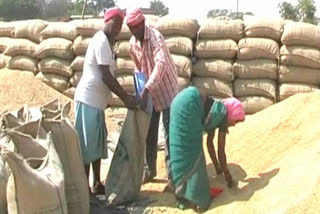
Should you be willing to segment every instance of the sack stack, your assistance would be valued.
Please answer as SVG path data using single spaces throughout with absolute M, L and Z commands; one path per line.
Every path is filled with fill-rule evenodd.
M 7 67 L 7 66 L 9 63 L 11 57 L 3 54 L 7 48 L 10 44 L 12 40 L 12 31 L 14 31 L 14 24 L 11 22 L 0 22 L 0 69 Z
M 279 87 L 279 101 L 281 101 L 292 95 L 297 93 L 312 92 L 319 89 L 320 81 L 320 27 L 313 24 L 292 22 L 285 25 L 283 34 L 281 40 L 283 44 L 280 51 Z
M 232 71 L 232 66 L 236 56 L 238 48 L 237 42 L 243 38 L 243 22 L 239 20 L 225 20 L 207 19 L 200 28 L 198 35 L 198 39 L 195 48 L 195 55 L 197 59 L 192 69 L 192 84 L 197 87 L 207 92 L 208 95 L 217 98 L 224 98 L 233 96 L 233 90 L 232 81 L 235 79 Z
M 239 98 L 243 103 L 245 107 L 245 112 L 248 114 L 252 114 L 264 109 L 276 102 L 276 88 L 278 72 L 279 44 L 283 27 L 283 22 L 280 20 L 257 20 L 246 24 L 244 32 L 245 37 L 239 41 L 239 47 L 237 59 L 233 66 L 233 70 L 236 78 L 234 82 L 234 90 L 235 96 Z

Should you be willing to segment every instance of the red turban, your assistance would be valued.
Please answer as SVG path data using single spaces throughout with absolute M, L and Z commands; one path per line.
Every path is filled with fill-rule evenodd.
M 129 27 L 138 25 L 139 24 L 143 21 L 145 20 L 145 18 L 141 10 L 139 9 L 135 9 L 127 13 L 126 18 L 126 22 Z
M 108 22 L 115 17 L 119 16 L 120 18 L 124 19 L 124 15 L 125 16 L 123 12 L 119 8 L 115 7 L 108 9 L 105 13 L 104 18 L 104 22 L 106 23 Z

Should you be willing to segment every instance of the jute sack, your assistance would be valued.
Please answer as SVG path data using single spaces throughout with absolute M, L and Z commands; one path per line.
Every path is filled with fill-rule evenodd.
M 201 26 L 198 33 L 200 39 L 231 39 L 237 41 L 238 41 L 243 38 L 243 34 L 244 26 L 243 21 L 239 20 L 223 20 L 207 19 Z
M 315 69 L 303 67 L 289 66 L 281 65 L 279 69 L 279 82 L 282 83 L 302 83 L 318 85 L 320 84 L 320 69 Z
M 47 140 L 46 142 L 47 134 L 41 125 L 41 121 L 42 117 L 36 120 L 35 120 L 33 113 L 31 108 L 29 113 L 30 115 L 29 116 L 30 120 L 29 120 L 23 124 L 15 127 L 12 129 L 13 131 L 22 133 L 34 139 L 37 139 L 37 143 L 47 150 L 48 149 Z M 35 107 L 32 109 L 36 108 L 42 116 L 41 112 L 39 107 Z M 42 158 L 45 156 L 41 156 Z M 45 139 L 45 141 L 42 140 Z
M 270 39 L 258 38 L 244 38 L 239 41 L 238 58 L 239 59 L 246 60 L 262 58 L 265 59 L 270 59 L 277 60 L 279 57 L 279 47 L 278 43 Z
M 70 79 L 71 86 L 76 87 L 78 84 L 82 76 L 83 72 L 75 72 L 74 74 Z
M 112 96 L 111 98 L 108 102 L 108 106 L 113 107 L 125 107 L 125 105 L 121 99 L 116 95 L 113 93 L 112 92 Z
M 75 91 L 75 87 L 70 87 L 72 88 L 69 88 L 63 92 L 63 94 L 72 99 L 74 98 Z
M 190 80 L 189 78 L 179 77 L 177 79 L 179 91 L 180 91 L 189 86 L 190 84 Z
M 223 98 L 227 97 L 231 97 L 233 96 L 233 92 L 232 83 L 230 82 L 225 81 L 217 79 L 218 78 L 199 77 L 195 77 L 193 78 L 192 79 L 192 85 L 193 85 L 201 90 L 205 91 L 206 92 L 208 96 L 212 96 L 223 97 Z
M 287 65 L 298 66 L 313 68 L 320 68 L 320 50 L 315 48 L 312 48 L 304 46 L 287 46 L 283 45 L 280 50 L 281 62 L 281 64 Z
M 150 115 L 142 111 L 138 110 L 133 111 L 129 109 L 120 134 L 120 136 L 105 183 L 105 192 L 107 205 L 111 206 L 115 206 L 136 200 L 139 195 L 142 183 L 144 167 L 144 161 L 145 141 L 147 136 L 149 124 L 151 119 Z
M 283 44 L 288 45 L 299 45 L 320 48 L 320 27 L 312 24 L 306 23 L 300 22 L 302 23 L 294 22 L 293 23 L 289 23 L 284 26 L 284 31 L 281 40 Z
M 89 214 L 89 194 L 88 183 L 83 164 L 80 148 L 80 144 L 78 136 L 76 131 L 73 126 L 71 121 L 63 116 L 65 109 L 69 105 L 65 105 L 61 112 L 62 120 L 44 120 L 42 124 L 46 131 L 52 133 L 52 137 L 56 150 L 61 161 L 65 177 L 65 191 L 68 210 L 68 214 Z
M 92 38 L 88 37 L 79 36 L 74 40 L 73 45 L 73 50 L 75 54 L 75 55 L 80 56 L 84 56 L 86 52 L 89 45 L 89 43 L 91 39 Z
M 284 24 L 282 19 L 265 19 L 263 20 L 254 20 L 245 24 L 245 28 L 244 32 L 246 37 L 257 38 L 257 37 L 268 38 L 276 41 L 280 41 L 283 30 L 283 28 Z
M 247 114 L 253 114 L 262 110 L 274 104 L 274 100 L 265 97 L 257 96 L 249 96 L 247 97 L 239 97 L 239 99 L 242 103 L 244 107 L 246 115 Z
M 284 84 L 280 84 L 279 87 L 279 97 L 280 101 L 281 101 L 293 95 L 300 93 L 305 93 L 314 92 L 319 90 L 319 86 L 310 84 L 296 84 L 292 83 L 290 84 L 286 83 Z
M 232 40 L 228 39 L 224 40 L 200 40 L 196 43 L 194 55 L 200 58 L 215 58 L 228 59 L 232 59 L 236 57 L 238 49 L 238 46 L 236 42 Z
M 12 41 L 14 41 L 12 38 L 8 37 L 0 37 L 0 53 L 3 53 L 5 51 Z
M 42 40 L 41 39 L 40 33 L 47 27 L 48 23 L 42 20 L 36 20 L 29 20 L 17 22 L 15 25 L 15 29 L 16 30 L 12 31 L 13 37 L 18 38 L 26 38 L 38 43 Z
M 195 38 L 199 29 L 199 25 L 195 19 L 180 18 L 176 18 L 165 17 L 158 19 L 157 27 L 156 27 L 164 36 L 177 35 L 185 36 L 190 38 L 193 39 Z
M 185 78 L 189 78 L 191 77 L 191 73 L 192 65 L 191 59 L 185 56 L 171 54 L 172 58 L 176 67 L 177 73 L 178 71 L 178 76 L 185 77 Z
M 115 73 L 116 75 L 121 74 L 132 74 L 134 70 L 135 66 L 135 65 L 132 59 L 130 58 L 117 58 L 115 64 Z
M 76 71 L 81 71 L 81 72 L 83 71 L 83 67 L 85 58 L 84 56 L 78 56 L 72 61 L 71 66 L 72 70 L 78 72 Z
M 48 38 L 50 39 L 43 40 L 38 47 L 36 53 L 35 51 L 35 56 L 40 59 L 51 57 L 58 57 L 64 59 L 73 59 L 74 57 L 73 51 L 72 48 L 72 42 L 66 39 L 60 38 Z
M 233 65 L 233 69 L 235 76 L 241 79 L 271 79 L 276 80 L 278 75 L 277 76 L 278 70 L 278 62 L 274 60 L 266 59 L 257 59 L 253 60 L 237 60 Z
M 27 39 L 13 39 L 8 45 L 8 46 L 4 52 L 5 55 L 11 56 L 24 55 L 28 56 L 33 57 L 36 50 L 37 50 L 38 44 L 35 43 Z
M 12 30 L 13 32 L 15 28 L 13 23 L 11 22 L 0 22 L 0 37 L 11 37 L 12 35 Z
M 103 19 L 86 19 L 88 20 L 84 20 L 80 22 L 79 22 L 76 28 L 77 31 L 81 36 L 86 37 L 91 37 L 98 31 L 103 28 L 104 24 L 104 23 Z M 123 26 L 126 24 L 122 25 Z
M 114 51 L 116 55 L 116 56 L 121 57 L 130 57 L 129 52 L 129 41 L 127 40 L 119 40 L 121 41 L 117 41 L 114 47 Z
M 130 31 L 130 30 L 126 24 L 123 24 L 121 30 L 119 34 L 117 35 L 116 40 L 128 40 L 130 39 L 132 35 Z
M 8 68 L 11 69 L 15 69 L 27 71 L 31 71 L 33 74 L 37 74 L 38 73 L 38 69 L 37 64 L 38 64 L 38 60 L 28 56 L 16 56 L 11 58 L 8 64 Z
M 50 22 L 46 28 L 40 33 L 42 41 L 44 39 L 55 37 L 58 37 L 70 40 L 72 41 L 77 37 L 78 33 L 76 29 L 76 26 L 72 24 L 63 22 Z
M 1 54 L 0 55 L 0 69 L 3 68 L 4 68 L 8 65 L 11 58 L 11 57 Z
M 192 67 L 192 74 L 199 77 L 216 77 L 216 78 L 228 81 L 232 81 L 234 77 L 232 69 L 232 61 L 230 60 L 216 59 L 199 59 Z
M 71 61 L 67 60 L 60 59 L 55 57 L 51 57 L 43 59 L 39 62 L 39 71 L 45 74 L 55 74 L 70 78 L 71 77 L 73 73 L 71 67 Z
M 276 97 L 276 83 L 274 80 L 264 79 L 254 79 L 248 80 L 238 79 L 234 81 L 234 92 L 236 97 L 251 96 L 264 96 L 273 99 L 277 98 Z
M 127 75 L 123 74 L 125 75 L 120 75 L 116 76 L 116 78 L 119 83 L 123 88 L 126 92 L 133 93 L 135 92 L 134 81 L 134 80 L 132 75 Z
M 68 88 L 68 78 L 59 75 L 53 74 L 48 74 L 40 72 L 35 76 L 43 82 L 45 83 L 56 90 L 62 93 L 64 91 Z
M 9 174 L 9 173 L 6 167 L 5 162 L 3 158 L 1 152 L 0 154 L 0 214 L 7 214 L 7 203 L 6 194 L 6 190 Z
M 188 56 L 192 56 L 193 50 L 193 42 L 190 38 L 181 36 L 173 36 L 165 39 L 165 42 L 171 54 L 174 54 Z
M 19 213 L 32 214 L 36 213 L 43 214 L 47 213 L 58 214 L 67 214 L 68 210 L 66 204 L 64 182 L 64 177 L 62 165 L 59 157 L 54 146 L 50 135 L 48 135 L 49 150 L 47 155 L 41 166 L 37 169 L 31 168 L 21 156 L 13 152 L 7 151 L 4 152 L 4 157 L 8 163 L 12 173 L 9 179 L 7 187 L 7 191 L 8 213 Z

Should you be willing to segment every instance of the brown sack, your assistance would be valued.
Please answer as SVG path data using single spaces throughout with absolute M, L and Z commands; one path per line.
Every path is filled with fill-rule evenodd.
M 172 58 L 176 67 L 176 68 L 178 75 L 179 76 L 187 78 L 189 78 L 191 77 L 191 73 L 192 65 L 191 59 L 185 56 L 171 54 Z
M 115 64 L 115 73 L 116 75 L 127 74 L 132 74 L 134 70 L 135 66 L 135 65 L 132 59 L 130 58 L 117 58 Z
M 279 82 L 282 83 L 302 83 L 318 85 L 320 84 L 320 69 L 314 69 L 303 67 L 289 66 L 281 65 L 279 71 Z
M 171 54 L 174 54 L 188 56 L 192 56 L 193 50 L 193 42 L 190 38 L 181 36 L 173 36 L 165 39 L 165 42 Z
M 257 96 L 249 96 L 247 97 L 239 97 L 239 99 L 242 103 L 244 105 L 245 113 L 248 114 L 253 114 L 262 110 L 274 104 L 274 100 L 265 97 Z
M 8 64 L 8 68 L 11 69 L 16 69 L 25 71 L 29 71 L 33 73 L 33 74 L 37 74 L 38 73 L 38 69 L 37 64 L 38 64 L 38 60 L 30 57 L 28 56 L 16 56 L 12 58 L 11 58 Z
M 271 79 L 276 80 L 278 75 L 277 76 L 278 70 L 278 62 L 274 60 L 266 59 L 257 59 L 255 60 L 237 60 L 233 65 L 233 69 L 235 76 L 236 76 L 241 79 Z
M 117 57 L 121 57 L 125 58 L 126 57 L 130 57 L 129 52 L 129 41 L 125 40 L 120 40 L 122 41 L 117 41 L 114 47 L 114 51 Z
M 238 58 L 239 59 L 246 60 L 262 58 L 265 59 L 270 59 L 277 60 L 279 57 L 279 47 L 278 43 L 270 39 L 258 38 L 244 38 L 239 41 Z
M 177 35 L 185 36 L 190 38 L 193 39 L 195 38 L 199 29 L 199 25 L 195 19 L 177 18 L 164 17 L 159 19 L 157 24 L 157 28 L 164 36 Z
M 78 84 L 83 74 L 83 72 L 75 72 L 73 76 L 70 78 L 70 82 L 73 87 L 76 87 Z
M 128 40 L 130 39 L 132 35 L 130 31 L 130 30 L 126 24 L 123 24 L 121 30 L 119 34 L 117 35 L 116 40 Z
M 36 53 L 35 51 L 35 56 L 40 59 L 51 57 L 58 57 L 64 59 L 73 59 L 74 57 L 73 51 L 72 48 L 72 42 L 68 40 L 61 38 L 48 38 L 50 39 L 43 40 L 38 47 Z
M 41 72 L 40 72 L 35 76 L 40 80 L 61 93 L 67 89 L 68 85 L 68 78 L 59 75 L 53 74 L 44 74 Z
M 246 80 L 238 79 L 234 81 L 234 92 L 236 97 L 251 96 L 264 96 L 273 99 L 277 98 L 276 97 L 276 82 L 272 80 L 264 79 L 256 79 Z
M 68 60 L 65 60 L 53 57 L 49 57 L 49 58 L 42 59 L 39 63 L 39 71 L 43 73 L 51 74 L 55 74 L 63 76 L 70 78 L 71 77 L 73 73 L 70 64 L 72 63 Z
M 47 213 L 58 214 L 67 214 L 66 197 L 65 199 L 64 177 L 62 165 L 52 141 L 51 135 L 48 135 L 48 139 L 49 149 L 48 154 L 41 166 L 37 169 L 32 169 L 21 156 L 13 152 L 5 151 L 4 156 L 12 172 L 8 182 L 7 189 L 8 213 L 20 213 L 31 214 L 36 213 L 43 214 Z
M 108 106 L 113 107 L 125 107 L 125 105 L 121 99 L 116 95 L 113 93 L 112 92 L 112 96 L 110 100 L 109 98 L 108 105 Z
M 216 77 L 216 78 L 228 81 L 232 81 L 233 79 L 232 65 L 232 61 L 231 60 L 213 59 L 199 59 L 194 65 L 193 63 L 192 71 L 193 75 L 201 77 Z
M 85 37 L 79 36 L 74 40 L 73 44 L 73 48 L 75 55 L 79 56 L 83 56 L 85 55 L 91 39 L 90 37 Z
M 20 21 L 15 24 L 15 29 L 13 32 L 13 37 L 18 38 L 26 38 L 38 43 L 42 40 L 41 39 L 40 33 L 45 29 L 48 24 L 48 23 L 42 20 L 28 20 L 24 21 Z
M 183 89 L 188 87 L 190 84 L 190 80 L 189 78 L 179 77 L 177 79 L 179 91 L 183 90 Z
M 5 54 L 9 56 L 25 55 L 28 56 L 33 57 L 35 52 L 37 49 L 38 44 L 35 43 L 27 39 L 14 39 L 9 43 L 7 48 L 4 53 Z
M 296 66 L 299 66 L 313 68 L 320 68 L 320 51 L 319 49 L 311 48 L 304 46 L 287 46 L 283 45 L 280 50 L 281 62 L 281 64 Z
M 293 95 L 300 93 L 305 93 L 314 92 L 319 90 L 319 88 L 317 85 L 307 84 L 293 84 L 295 83 L 290 84 L 286 83 L 287 84 L 280 84 L 279 87 L 279 97 L 280 101 L 281 101 Z
M 230 82 L 225 81 L 217 79 L 218 78 L 210 78 L 204 77 L 206 78 L 198 77 L 193 77 L 192 80 L 192 84 L 199 89 L 204 91 L 206 92 L 208 96 L 212 96 L 223 97 L 223 98 L 228 97 L 232 97 L 233 95 L 232 83 Z
M 11 58 L 11 57 L 1 54 L 0 55 L 0 69 L 3 68 L 7 67 L 7 65 L 8 65 Z
M 104 27 L 104 23 L 103 19 L 86 19 L 88 20 L 83 20 L 79 22 L 76 28 L 77 31 L 81 36 L 86 37 L 92 37 L 96 32 L 100 30 Z M 124 23 L 123 26 L 125 25 Z
M 6 167 L 5 162 L 3 158 L 1 152 L 0 155 L 0 214 L 6 214 L 7 212 L 7 205 L 6 192 L 7 184 L 9 176 L 9 173 Z
M 15 41 L 11 38 L 7 37 L 0 37 L 0 53 L 3 53 L 11 43 L 13 41 Z
M 12 35 L 12 30 L 13 32 L 15 28 L 13 23 L 11 22 L 0 22 L 0 37 L 11 37 Z
M 301 22 L 300 23 L 296 22 L 291 22 L 293 23 L 289 23 L 284 26 L 284 31 L 281 40 L 283 44 L 288 45 L 300 45 L 314 47 L 320 49 L 320 27 L 312 24 Z
M 55 37 L 59 37 L 73 41 L 73 40 L 77 37 L 78 33 L 76 29 L 76 26 L 72 24 L 63 22 L 50 22 L 48 25 L 41 33 L 42 40 L 45 39 Z
M 258 20 L 254 19 L 256 20 L 246 23 L 245 30 L 245 36 L 248 37 L 254 38 L 255 37 L 268 38 L 276 41 L 280 41 L 283 30 L 283 26 L 284 24 L 282 19 L 270 19 Z
M 135 91 L 133 75 L 120 75 L 116 76 L 116 78 L 119 83 L 123 88 L 126 92 L 130 93 L 134 93 Z
M 81 71 L 82 73 L 84 64 L 85 57 L 83 56 L 78 56 L 72 61 L 71 66 L 72 70 L 77 71 Z
M 238 41 L 243 38 L 243 34 L 244 26 L 243 21 L 239 20 L 223 20 L 207 19 L 201 26 L 199 30 L 199 38 L 202 39 L 231 39 L 237 41 Z
M 200 58 L 212 58 L 227 59 L 231 59 L 235 58 L 238 50 L 238 46 L 236 42 L 232 40 L 229 39 L 225 40 L 200 40 L 196 43 L 194 55 Z
M 63 94 L 72 99 L 74 99 L 75 89 L 75 87 L 70 87 L 72 88 L 69 88 L 63 92 Z

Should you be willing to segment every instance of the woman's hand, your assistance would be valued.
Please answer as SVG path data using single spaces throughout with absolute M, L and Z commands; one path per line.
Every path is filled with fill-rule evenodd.
M 227 185 L 230 189 L 231 188 L 234 186 L 234 183 L 231 175 L 229 171 L 227 170 L 225 171 L 224 172 L 225 179 L 227 183 Z

